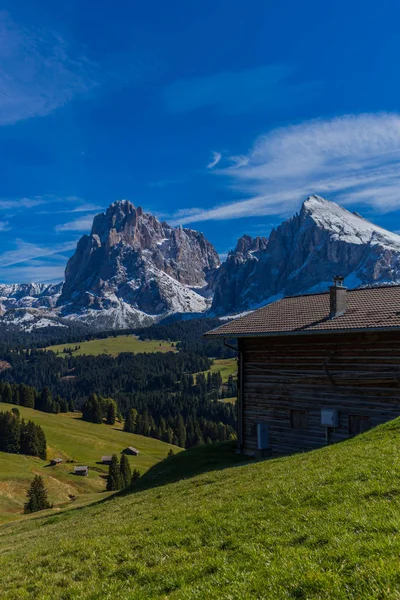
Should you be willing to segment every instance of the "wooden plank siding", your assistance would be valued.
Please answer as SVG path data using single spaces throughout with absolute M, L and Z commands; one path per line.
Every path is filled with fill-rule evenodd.
M 373 427 L 400 415 L 400 331 L 372 333 L 343 333 L 243 338 L 238 340 L 243 359 L 242 387 L 243 448 L 244 452 L 257 454 L 256 423 L 267 422 L 269 432 L 269 445 L 273 451 L 286 453 L 317 448 L 326 444 L 327 428 L 321 425 L 321 408 L 337 409 L 339 416 L 338 428 L 328 430 L 329 444 L 348 438 L 358 425 L 364 430 L 367 426 Z M 306 425 L 300 411 L 307 411 Z M 352 419 L 350 424 L 350 417 L 358 415 L 362 419 Z

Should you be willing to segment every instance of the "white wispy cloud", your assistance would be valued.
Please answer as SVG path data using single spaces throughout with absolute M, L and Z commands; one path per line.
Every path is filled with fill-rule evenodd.
M 34 117 L 43 117 L 64 106 L 76 98 L 83 98 L 103 89 L 116 91 L 129 84 L 136 84 L 154 71 L 154 66 L 143 57 L 138 58 L 137 49 L 134 44 L 128 44 L 125 54 L 115 53 L 111 49 L 98 64 L 87 57 L 85 48 L 80 46 L 73 38 L 67 39 L 57 31 L 46 28 L 33 28 L 25 23 L 17 22 L 9 12 L 0 10 L 0 52 L 1 58 L 0 81 L 0 126 L 9 125 Z
M 4 268 L 28 262 L 37 259 L 41 259 L 45 257 L 56 257 L 56 260 L 62 260 L 58 255 L 75 249 L 77 241 L 75 240 L 62 243 L 50 246 L 43 246 L 25 241 L 21 239 L 16 239 L 14 244 L 16 249 L 6 251 L 0 254 L 0 267 Z M 65 256 L 61 258 L 65 262 Z
M 235 168 L 239 168 L 248 165 L 250 161 L 249 157 L 245 156 L 237 155 L 239 156 L 231 156 L 227 159 L 232 163 L 230 167 L 231 169 Z
M 226 176 L 229 187 L 242 194 L 243 198 L 230 203 L 205 209 L 191 207 L 173 215 L 172 222 L 178 225 L 209 220 L 233 219 L 251 216 L 261 216 L 273 214 L 285 215 L 292 213 L 307 196 L 316 193 L 348 205 L 365 204 L 382 211 L 398 208 L 400 196 L 400 114 L 360 114 L 325 120 L 317 120 L 273 130 L 258 138 L 250 151 L 234 169 L 227 167 L 218 169 L 218 174 Z
M 98 68 L 85 57 L 74 51 L 57 32 L 32 30 L 17 24 L 7 12 L 3 11 L 0 14 L 0 39 L 1 59 L 0 82 L 0 125 L 8 125 L 35 116 L 43 116 L 64 105 L 73 98 L 89 91 L 98 84 L 97 76 Z
M 50 199 L 43 197 L 35 197 L 31 198 L 25 197 L 20 198 L 0 198 L 0 210 L 28 209 L 45 204 L 47 202 L 51 201 Z
M 66 262 L 75 249 L 77 243 L 77 239 L 60 244 L 55 244 L 48 246 L 27 242 L 21 239 L 16 239 L 14 242 L 14 249 L 3 252 L 0 256 L 1 282 L 6 283 L 41 282 L 43 283 L 58 282 L 63 280 Z
M 67 214 L 65 213 L 71 214 L 92 211 L 100 211 L 104 209 L 100 205 L 90 204 L 82 204 L 75 207 L 68 207 L 64 209 L 60 210 L 41 210 L 36 214 Z M 73 202 L 81 199 L 74 198 Z M 65 199 L 68 200 L 73 200 L 71 199 Z
M 0 232 L 3 232 L 11 230 L 11 228 L 8 221 L 0 221 Z
M 91 230 L 93 219 L 96 213 L 92 213 L 71 221 L 56 226 L 56 231 L 77 231 L 82 232 Z
M 222 154 L 218 152 L 213 151 L 212 154 L 212 160 L 207 164 L 207 168 L 209 169 L 213 169 L 220 161 L 222 157 Z

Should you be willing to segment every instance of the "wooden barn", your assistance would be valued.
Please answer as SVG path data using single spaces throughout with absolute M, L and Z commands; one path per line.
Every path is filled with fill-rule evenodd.
M 106 455 L 108 456 L 102 456 L 101 459 L 101 463 L 104 464 L 111 464 L 112 460 L 112 456 L 110 455 Z
M 139 455 L 139 450 L 134 447 L 130 446 L 124 450 L 125 455 L 126 454 L 131 455 L 135 455 L 135 456 Z
M 74 467 L 74 473 L 75 475 L 84 476 L 88 476 L 88 472 L 89 470 L 88 466 L 76 466 L 78 467 Z
M 400 415 L 400 286 L 383 286 L 348 291 L 343 285 L 343 278 L 337 277 L 328 292 L 300 296 L 286 297 L 204 334 L 209 338 L 225 338 L 231 345 L 236 337 L 239 356 L 238 391 L 238 433 L 239 445 L 242 452 L 258 456 L 272 452 L 283 453 L 313 449 L 348 438 Z

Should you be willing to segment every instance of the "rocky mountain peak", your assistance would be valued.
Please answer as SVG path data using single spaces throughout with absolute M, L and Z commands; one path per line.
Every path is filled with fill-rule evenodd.
M 268 241 L 265 237 L 260 237 L 260 236 L 253 238 L 246 234 L 239 238 L 235 248 L 234 253 L 245 254 L 251 252 L 258 252 L 259 250 L 263 250 L 267 247 Z
M 226 261 L 219 270 L 215 283 L 213 310 L 219 314 L 242 311 L 286 295 L 326 290 L 335 274 L 340 270 L 348 287 L 354 287 L 379 283 L 400 283 L 400 236 L 375 225 L 361 216 L 319 196 L 315 195 L 307 198 L 298 214 L 285 221 L 272 231 L 266 244 L 261 247 L 257 253 L 231 253 Z M 237 249 L 249 248 L 250 241 L 242 237 Z
M 4 321 L 8 320 L 17 326 L 36 327 L 55 326 L 57 319 L 60 327 L 65 327 L 68 319 L 82 322 L 96 329 L 118 329 L 149 324 L 172 313 L 201 313 L 210 308 L 214 314 L 228 315 L 251 309 L 286 295 L 326 290 L 337 273 L 343 274 L 347 287 L 353 287 L 386 283 L 400 283 L 400 236 L 375 225 L 363 217 L 319 196 L 307 197 L 299 212 L 272 230 L 268 238 L 243 235 L 222 265 L 214 248 L 202 233 L 181 227 L 173 227 L 126 200 L 115 202 L 104 212 L 95 217 L 90 234 L 81 238 L 74 254 L 68 262 L 63 287 L 34 284 L 0 286 L 0 312 Z
M 96 318 L 96 311 L 109 310 L 112 327 L 116 325 L 115 319 L 120 317 L 124 322 L 128 321 L 133 326 L 152 318 L 174 312 L 197 312 L 206 310 L 208 303 L 201 290 L 206 288 L 209 275 L 221 264 L 214 248 L 201 233 L 188 229 L 172 227 L 125 200 L 112 203 L 107 210 L 94 218 L 91 234 L 83 236 L 79 242 L 75 253 L 68 262 L 65 274 L 65 283 L 58 304 L 65 314 L 72 312 L 86 316 L 88 312 Z

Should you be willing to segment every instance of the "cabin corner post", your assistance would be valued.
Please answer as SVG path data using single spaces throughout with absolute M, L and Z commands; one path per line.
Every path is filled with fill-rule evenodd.
M 244 442 L 243 437 L 243 414 L 244 400 L 243 393 L 244 395 L 243 374 L 243 340 L 238 340 L 238 376 L 237 399 L 238 428 L 238 448 L 240 453 L 243 453 L 243 446 Z

